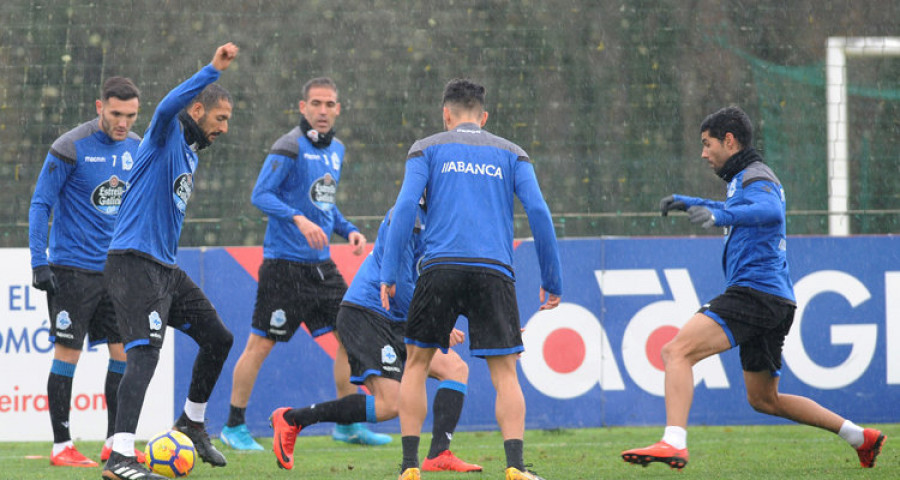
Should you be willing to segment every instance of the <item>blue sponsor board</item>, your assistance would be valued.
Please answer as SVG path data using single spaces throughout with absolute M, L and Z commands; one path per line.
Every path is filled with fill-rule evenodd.
M 584 427 L 614 425 L 662 425 L 665 420 L 661 348 L 700 306 L 724 290 L 721 262 L 722 238 L 622 238 L 568 239 L 560 242 L 565 290 L 560 308 L 539 313 L 539 272 L 533 243 L 525 241 L 516 250 L 517 289 L 526 351 L 521 360 L 520 379 L 527 399 L 527 428 Z M 900 239 L 879 236 L 852 238 L 810 237 L 789 238 L 789 257 L 798 303 L 795 327 L 786 342 L 780 389 L 784 392 L 805 395 L 857 422 L 900 422 L 900 411 L 885 406 L 898 403 L 900 394 Z M 327 401 L 334 397 L 331 356 L 304 332 L 298 332 L 289 343 L 277 345 L 261 370 L 247 412 L 248 424 L 255 435 L 270 435 L 267 418 L 273 408 Z M 246 342 L 256 293 L 256 280 L 224 249 L 183 249 L 179 254 L 180 264 L 202 287 L 236 337 L 235 343 L 211 400 L 208 412 L 210 430 L 217 433 L 227 418 L 232 369 Z M 781 421 L 755 412 L 748 406 L 736 349 L 698 363 L 694 371 L 696 391 L 690 420 L 692 424 L 761 424 Z M 484 361 L 468 355 L 468 343 L 455 348 L 471 366 L 468 394 L 459 430 L 494 429 L 494 393 Z M 186 336 L 176 334 L 176 413 L 183 404 L 196 347 Z M 377 431 L 398 432 L 397 420 L 372 427 Z M 310 433 L 329 433 L 331 425 L 315 427 Z M 458 327 L 468 332 L 464 318 Z M 432 395 L 437 383 L 428 383 Z

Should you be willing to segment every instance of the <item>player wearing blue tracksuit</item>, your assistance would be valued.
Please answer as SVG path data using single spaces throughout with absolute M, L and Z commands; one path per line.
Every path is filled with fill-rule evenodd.
M 369 310 L 378 315 L 393 322 L 406 322 L 408 309 L 418 275 L 418 262 L 425 251 L 421 233 L 424 229 L 424 212 L 419 212 L 415 221 L 414 232 L 407 246 L 401 253 L 396 295 L 390 299 L 390 308 L 386 309 L 381 305 L 380 290 L 380 276 L 384 253 L 384 246 L 391 221 L 392 211 L 389 211 L 379 228 L 374 248 L 357 271 L 352 282 L 343 298 L 342 304 Z
M 727 186 L 727 198 L 725 202 L 673 194 L 673 200 L 683 202 L 687 208 L 698 206 L 707 207 L 713 214 L 716 226 L 725 226 L 727 230 L 722 261 L 727 287 L 742 286 L 756 289 L 791 301 L 795 299 L 786 256 L 786 228 L 785 215 L 786 207 L 784 189 L 771 169 L 754 149 L 750 148 L 738 154 L 747 166 L 730 179 Z
M 446 84 L 442 104 L 442 118 L 445 131 L 414 142 L 408 153 L 404 180 L 394 208 L 393 223 L 388 235 L 380 279 L 382 304 L 387 309 L 389 297 L 395 294 L 401 266 L 400 256 L 412 233 L 417 201 L 427 191 L 429 220 L 423 235 L 425 250 L 421 263 L 421 270 L 410 305 L 406 330 L 407 360 L 401 384 L 401 424 L 403 455 L 400 479 L 419 478 L 418 443 L 427 408 L 424 392 L 429 364 L 438 348 L 447 349 L 449 335 L 460 314 L 468 319 L 471 354 L 486 358 L 497 393 L 496 415 L 504 440 L 508 479 L 531 479 L 538 478 L 526 469 L 522 455 L 525 406 L 516 371 L 516 358 L 523 350 L 513 271 L 513 218 L 515 197 L 520 199 L 530 223 L 541 271 L 541 310 L 557 307 L 562 289 L 559 254 L 550 212 L 539 188 L 531 162 L 522 148 L 483 129 L 488 116 L 484 108 L 484 86 L 459 78 Z
M 171 91 L 159 104 L 144 137 L 132 174 L 132 187 L 124 199 L 109 249 L 111 254 L 134 253 L 168 267 L 175 267 L 178 243 L 184 221 L 186 208 L 193 191 L 193 176 L 200 163 L 196 150 L 184 138 L 184 129 L 178 113 L 207 86 L 217 80 L 221 74 L 211 65 L 207 65 L 192 77 Z
M 726 235 L 722 261 L 726 282 L 726 290 L 701 307 L 679 330 L 676 336 L 664 346 L 661 353 L 665 369 L 666 426 L 661 440 L 653 445 L 624 451 L 621 456 L 627 462 L 645 465 L 657 461 L 681 470 L 689 461 L 686 428 L 693 395 L 693 365 L 709 357 L 738 346 L 748 401 L 756 411 L 825 429 L 837 434 L 855 448 L 862 467 L 873 467 L 886 437 L 879 430 L 861 428 L 808 398 L 778 392 L 784 342 L 792 326 L 796 305 L 787 261 L 786 198 L 782 184 L 752 145 L 753 131 L 749 115 L 734 106 L 721 109 L 705 118 L 700 127 L 701 155 L 727 186 L 725 202 L 681 195 L 669 195 L 659 202 L 663 217 L 671 210 L 686 210 L 691 222 L 706 228 L 725 227 Z
M 295 127 L 274 143 L 261 169 L 251 197 L 252 203 L 269 217 L 264 240 L 264 258 L 281 259 L 305 263 L 323 262 L 330 259 L 330 251 L 327 245 L 319 250 L 311 246 L 292 220 L 295 215 L 302 215 L 317 224 L 329 238 L 333 232 L 345 238 L 358 229 L 343 217 L 336 203 L 337 192 L 345 150 L 343 143 L 335 137 L 327 144 L 315 144 L 307 138 L 300 127 Z
M 403 245 L 410 232 L 417 201 L 427 187 L 431 222 L 425 236 L 425 252 L 422 265 L 424 271 L 437 264 L 455 264 L 486 267 L 512 278 L 514 198 L 518 197 L 525 209 L 534 236 L 542 274 L 542 284 L 549 293 L 561 293 L 559 262 L 551 216 L 538 186 L 533 167 L 525 152 L 517 146 L 480 128 L 477 124 L 468 123 L 416 142 L 409 151 L 403 187 L 398 197 L 395 215 L 397 224 L 389 241 L 382 281 L 391 285 L 396 276 L 398 246 Z
M 204 423 L 206 406 L 233 342 L 233 337 L 203 292 L 176 263 L 176 254 L 187 205 L 193 190 L 193 177 L 199 166 L 198 151 L 210 145 L 218 136 L 227 132 L 233 102 L 229 92 L 215 82 L 236 56 L 237 47 L 230 43 L 218 47 L 211 63 L 168 93 L 159 103 L 135 158 L 130 187 L 124 197 L 109 249 L 105 276 L 127 352 L 127 367 L 121 383 L 113 451 L 103 472 L 104 479 L 158 478 L 133 458 L 134 435 L 147 388 L 157 365 L 167 326 L 177 328 L 193 339 L 199 347 L 183 412 L 174 427 L 190 437 L 201 459 L 216 466 L 224 466 L 227 460 L 210 442 Z
M 314 338 L 335 331 L 335 321 L 347 284 L 331 257 L 329 241 L 333 233 L 346 238 L 354 248 L 353 254 L 364 255 L 366 240 L 357 227 L 343 217 L 336 203 L 346 148 L 335 136 L 334 125 L 340 113 L 337 85 L 328 76 L 310 79 L 303 87 L 303 99 L 298 102 L 301 118 L 299 124 L 274 142 L 260 170 L 251 200 L 268 218 L 263 248 L 263 262 L 259 269 L 257 293 L 248 340 L 234 370 L 229 415 L 221 437 L 226 445 L 237 450 L 263 450 L 262 446 L 253 439 L 246 424 L 246 411 L 260 368 L 276 343 L 289 341 L 303 324 Z M 347 425 L 337 424 L 333 436 L 335 440 L 351 443 L 380 444 L 390 442 L 390 436 L 372 433 L 362 424 Z M 350 381 L 346 353 L 338 338 L 338 349 L 335 355 L 334 374 L 338 395 L 345 396 L 358 391 Z
M 123 195 L 126 189 L 134 162 L 133 157 L 141 140 L 140 136 L 130 131 L 124 140 L 116 141 L 100 128 L 99 119 L 92 119 L 67 132 L 54 142 L 46 158 L 35 188 L 29 213 L 29 242 L 32 268 L 50 264 L 97 272 L 102 272 L 112 231 Z M 49 236 L 50 256 L 47 255 L 48 241 L 47 227 L 53 211 L 53 226 Z
M 89 346 L 107 343 L 110 355 L 104 390 L 108 400 L 113 403 L 108 410 L 107 442 L 100 456 L 105 458 L 109 454 L 115 421 L 115 401 L 120 379 L 125 368 L 125 355 L 111 302 L 103 283 L 102 275 L 111 233 L 132 169 L 140 138 L 131 128 L 137 117 L 140 92 L 131 80 L 123 77 L 110 77 L 104 82 L 100 99 L 95 102 L 99 116 L 67 132 L 53 142 L 37 181 L 29 213 L 29 241 L 35 288 L 46 291 L 50 319 L 50 341 L 54 343 L 54 357 L 47 383 L 47 401 L 55 440 L 50 464 L 58 466 L 97 466 L 96 462 L 81 455 L 72 443 L 69 426 L 73 376 L 87 334 Z M 52 212 L 53 220 L 48 239 L 48 227 Z
M 416 266 L 422 252 L 421 233 L 424 229 L 425 205 L 423 200 L 415 222 L 414 233 L 409 243 L 403 251 L 396 295 L 391 300 L 389 309 L 382 308 L 380 294 L 380 272 L 385 242 L 391 223 L 392 212 L 388 212 L 380 226 L 374 249 L 361 265 L 344 297 L 337 317 L 336 326 L 349 357 L 352 382 L 368 387 L 370 394 L 353 394 L 328 402 L 317 402 L 313 407 L 276 409 L 272 416 L 275 433 L 275 451 L 283 468 L 292 468 L 292 462 L 283 460 L 291 457 L 290 446 L 301 429 L 320 422 L 382 422 L 396 417 L 399 398 L 399 385 L 406 357 L 403 335 L 406 315 L 417 275 Z M 462 461 L 449 450 L 450 442 L 460 416 L 467 390 L 468 367 L 455 351 L 436 354 L 430 366 L 429 376 L 441 380 L 433 401 L 434 426 L 431 447 L 423 467 L 430 471 L 481 471 L 482 467 Z
M 395 208 L 394 223 L 387 242 L 381 276 L 381 284 L 394 285 L 398 278 L 399 256 L 411 233 L 417 201 L 427 189 L 430 222 L 424 234 L 425 252 L 420 263 L 423 273 L 437 267 L 444 269 L 478 269 L 513 281 L 513 213 L 515 196 L 521 200 L 533 233 L 541 271 L 541 284 L 546 292 L 559 295 L 562 289 L 559 256 L 550 213 L 540 191 L 532 165 L 524 151 L 517 146 L 482 129 L 476 123 L 462 123 L 452 130 L 434 135 L 416 142 L 409 151 L 404 180 Z M 520 338 L 482 340 L 474 333 L 470 322 L 472 354 L 484 356 L 517 353 L 523 351 Z M 446 348 L 446 336 L 452 324 L 422 339 L 407 335 L 424 346 Z

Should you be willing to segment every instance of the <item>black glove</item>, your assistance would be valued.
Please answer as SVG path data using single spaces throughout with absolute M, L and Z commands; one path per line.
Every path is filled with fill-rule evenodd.
M 691 223 L 700 224 L 704 228 L 709 228 L 715 225 L 715 218 L 712 211 L 709 208 L 701 206 L 692 206 L 687 210 Z
M 54 274 L 48 265 L 44 265 L 33 268 L 33 286 L 38 289 L 45 291 L 50 294 L 55 294 L 57 290 L 57 281 Z
M 659 206 L 660 210 L 662 216 L 667 216 L 670 210 L 674 210 L 685 211 L 687 208 L 686 204 L 682 201 L 678 200 L 675 200 L 674 195 L 670 195 L 660 200 Z

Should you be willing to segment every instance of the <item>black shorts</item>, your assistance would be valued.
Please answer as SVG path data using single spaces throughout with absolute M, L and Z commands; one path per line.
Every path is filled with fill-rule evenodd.
M 779 376 L 782 365 L 782 352 L 785 338 L 790 330 L 793 321 L 796 305 L 786 299 L 745 287 L 731 287 L 701 308 L 698 312 L 708 316 L 721 325 L 733 347 L 740 346 L 740 357 L 743 370 L 750 372 L 770 371 L 774 376 Z
M 86 334 L 90 346 L 106 343 L 122 343 L 116 320 L 115 313 L 104 283 L 102 273 L 51 265 L 51 270 L 56 278 L 58 286 L 57 293 L 47 295 L 50 318 L 54 320 L 50 327 L 50 338 L 53 343 L 77 350 L 82 350 Z
M 195 339 L 199 335 L 230 335 L 210 302 L 202 291 L 182 269 L 165 266 L 141 255 L 130 253 L 115 253 L 108 256 L 104 273 L 108 291 L 115 309 L 119 327 L 126 351 L 134 346 L 149 345 L 158 348 L 162 346 L 167 326 L 179 329 Z
M 373 375 L 400 381 L 406 357 L 406 350 L 403 338 L 405 322 L 392 321 L 367 309 L 352 304 L 344 303 L 339 310 L 336 327 L 342 343 L 347 352 L 351 369 L 351 382 L 361 386 L 369 376 Z
M 347 289 L 346 283 L 332 260 L 319 263 L 307 264 L 279 259 L 264 259 L 258 274 L 259 282 L 251 329 L 251 333 L 280 342 L 287 342 L 304 322 L 314 338 L 334 330 L 335 322 L 342 298 Z
M 468 321 L 470 349 L 472 355 L 480 357 L 513 354 L 523 351 L 520 322 L 514 280 L 500 272 L 490 268 L 455 265 L 437 265 L 427 269 L 418 279 L 410 306 L 406 331 L 406 343 L 428 348 L 440 348 L 445 351 L 449 346 L 449 336 L 460 315 L 467 317 Z

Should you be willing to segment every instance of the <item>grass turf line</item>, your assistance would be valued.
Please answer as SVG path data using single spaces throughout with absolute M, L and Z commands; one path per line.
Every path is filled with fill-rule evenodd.
M 609 478 L 621 479 L 696 478 L 760 479 L 779 478 L 824 480 L 839 479 L 900 478 L 900 424 L 874 425 L 886 434 L 888 439 L 874 469 L 862 469 L 853 450 L 840 438 L 823 430 L 798 425 L 689 427 L 690 463 L 681 473 L 656 462 L 645 468 L 624 463 L 619 455 L 622 450 L 649 445 L 658 440 L 662 432 L 662 427 L 626 427 L 527 431 L 525 437 L 525 459 L 541 476 L 550 480 L 567 480 Z M 294 470 L 280 470 L 271 451 L 271 438 L 259 439 L 267 451 L 250 453 L 232 451 L 214 439 L 228 459 L 228 466 L 219 469 L 199 462 L 188 478 L 193 480 L 210 479 L 223 480 L 252 478 L 322 480 L 345 479 L 355 480 L 396 479 L 401 458 L 399 435 L 388 445 L 377 447 L 347 445 L 335 442 L 328 436 L 305 436 L 301 434 L 297 441 Z M 50 442 L 0 443 L 0 479 L 18 480 L 35 479 L 99 479 L 101 468 L 70 468 L 49 466 Z M 501 438 L 498 432 L 458 432 L 453 438 L 452 449 L 460 458 L 486 467 L 484 473 L 423 473 L 423 477 L 438 480 L 502 479 L 505 465 Z M 82 453 L 98 461 L 101 442 L 75 442 Z M 422 437 L 420 461 L 426 454 L 431 434 Z M 43 457 L 29 460 L 25 456 Z

